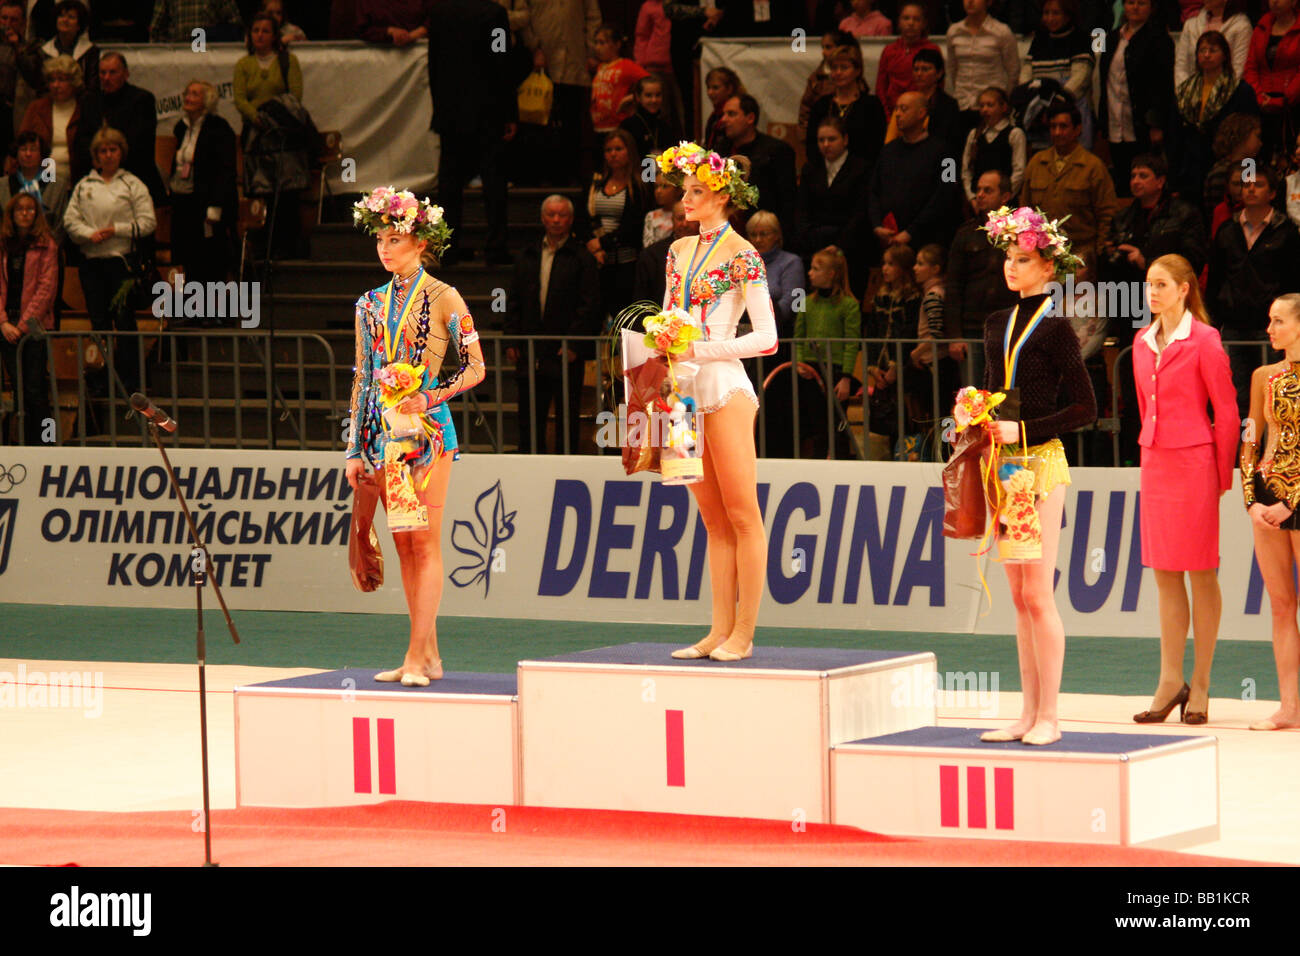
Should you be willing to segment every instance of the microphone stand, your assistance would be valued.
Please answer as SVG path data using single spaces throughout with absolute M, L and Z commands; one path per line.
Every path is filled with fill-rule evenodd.
M 194 521 L 179 487 L 160 435 L 158 425 L 150 420 L 149 431 L 162 457 L 169 480 L 183 512 L 195 547 L 191 552 L 191 570 L 194 577 L 197 619 L 196 646 L 199 686 L 203 812 L 203 824 L 205 855 L 204 866 L 219 866 L 211 858 L 210 816 L 205 668 L 206 648 L 204 628 L 202 595 L 204 586 L 208 581 L 208 569 L 211 565 L 211 558 L 206 546 L 199 539 Z M 216 579 L 212 578 L 211 583 L 234 643 L 239 645 L 240 639 Z

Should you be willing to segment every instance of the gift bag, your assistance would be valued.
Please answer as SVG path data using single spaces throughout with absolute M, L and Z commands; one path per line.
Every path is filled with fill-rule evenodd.
M 652 442 L 660 447 L 660 461 L 663 484 L 692 484 L 703 480 L 703 451 L 697 402 L 694 397 L 694 379 L 699 367 L 689 362 L 673 361 L 670 366 L 669 373 L 660 384 L 660 391 L 652 421 Z
M 1004 563 L 1036 563 L 1042 559 L 1042 530 L 1037 508 L 1036 484 L 1038 472 L 1044 464 L 1042 457 L 1006 454 L 999 457 L 997 473 L 1003 492 L 999 514 L 998 559 Z
M 988 503 L 993 497 L 993 484 L 996 480 L 994 470 L 988 467 L 988 484 L 984 476 L 985 464 L 992 452 L 992 440 L 987 429 L 982 427 L 969 427 L 958 433 L 952 456 L 944 467 L 943 478 L 945 507 L 943 529 L 944 536 L 959 539 L 979 539 L 985 534 L 988 516 Z
M 374 525 L 374 515 L 379 499 L 379 488 L 372 476 L 362 476 L 355 491 L 349 538 L 349 564 L 353 583 L 358 590 L 369 593 L 376 590 L 383 585 L 383 558 L 379 548 L 378 537 Z
M 518 88 L 518 112 L 519 122 L 541 126 L 545 126 L 549 123 L 553 99 L 553 83 L 541 69 L 532 71 Z
M 663 382 L 668 376 L 668 367 L 664 358 L 658 355 L 644 344 L 644 334 L 624 329 L 621 335 L 621 350 L 626 398 L 625 402 L 626 418 L 620 439 L 625 472 L 629 475 L 641 471 L 660 472 L 660 446 L 654 441 L 650 425 Z

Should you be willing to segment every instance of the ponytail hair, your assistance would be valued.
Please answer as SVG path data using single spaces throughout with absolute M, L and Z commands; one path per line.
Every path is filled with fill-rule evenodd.
M 1210 324 L 1210 318 L 1201 293 L 1198 278 L 1189 261 L 1181 255 L 1167 254 L 1159 257 L 1150 264 L 1148 270 L 1158 267 L 1167 273 L 1178 284 L 1187 283 L 1188 289 L 1185 301 L 1185 307 L 1200 322 Z

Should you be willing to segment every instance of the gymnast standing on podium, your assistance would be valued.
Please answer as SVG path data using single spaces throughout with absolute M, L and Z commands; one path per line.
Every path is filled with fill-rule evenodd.
M 453 460 L 459 457 L 457 437 L 447 401 L 481 382 L 485 375 L 483 354 L 468 308 L 457 290 L 431 275 L 451 235 L 440 208 L 415 198 L 410 192 L 380 186 L 354 205 L 354 222 L 376 237 L 378 258 L 393 277 L 390 282 L 363 295 L 356 305 L 356 363 L 345 476 L 355 493 L 366 479 L 366 464 L 372 465 L 401 565 L 403 587 L 410 616 L 409 646 L 401 667 L 377 674 L 375 680 L 424 687 L 444 674 L 437 644 L 436 617 L 444 583 L 439 534 Z M 410 432 L 395 432 L 385 411 L 384 386 L 414 387 L 395 380 L 397 375 L 418 377 L 419 388 L 392 408 L 403 415 L 417 416 L 418 428 Z M 405 530 L 395 527 L 394 514 L 406 505 L 427 515 L 427 525 Z M 398 484 L 388 472 L 410 467 L 410 481 Z
M 1054 600 L 1053 588 L 1065 493 L 1070 477 L 1060 434 L 1094 422 L 1097 412 L 1094 392 L 1081 358 L 1077 337 L 1068 318 L 1055 314 L 1048 284 L 1083 265 L 1058 225 L 1033 208 L 1001 209 L 991 213 L 985 227 L 993 244 L 1005 250 L 1004 275 L 1008 288 L 1021 296 L 1017 306 L 990 314 L 985 327 L 985 388 L 1008 393 L 1001 420 L 990 424 L 1006 447 L 1003 454 L 1037 457 L 1033 489 L 1041 528 L 1042 554 L 1038 561 L 1004 564 L 1016 613 L 1016 636 L 1023 697 L 1021 717 L 1006 728 L 987 732 L 980 737 L 987 742 L 1021 741 L 1031 745 L 1048 745 L 1060 739 L 1057 703 L 1064 659 L 1064 628 Z
M 730 228 L 728 216 L 737 209 L 756 205 L 758 196 L 736 163 L 685 141 L 659 156 L 659 176 L 682 189 L 686 220 L 699 222 L 699 235 L 679 239 L 668 249 L 664 309 L 682 308 L 704 324 L 704 334 L 679 359 L 696 364 L 695 395 L 700 413 L 704 480 L 690 485 L 707 532 L 712 605 L 711 631 L 695 645 L 672 652 L 674 658 L 737 661 L 750 657 L 767 561 L 767 543 L 758 503 L 754 425 L 759 401 L 740 359 L 776 353 L 776 323 L 763 260 L 753 246 Z M 753 330 L 737 338 L 737 325 L 746 311 Z

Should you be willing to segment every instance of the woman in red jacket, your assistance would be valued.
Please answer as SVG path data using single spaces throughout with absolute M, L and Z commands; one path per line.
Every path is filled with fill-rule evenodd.
M 1271 157 L 1279 150 L 1286 150 L 1300 118 L 1300 19 L 1297 15 L 1298 0 L 1269 0 L 1269 13 L 1262 16 L 1251 37 L 1244 74 L 1245 79 L 1256 93 L 1263 120 L 1263 134 L 1266 157 Z
M 1161 639 L 1161 673 L 1151 709 L 1133 716 L 1138 723 L 1162 722 L 1176 705 L 1185 724 L 1202 724 L 1207 721 L 1210 677 L 1222 605 L 1217 575 L 1219 564 L 1219 498 L 1232 487 L 1238 437 L 1236 396 L 1228 359 L 1216 330 L 1211 327 L 1193 268 L 1184 257 L 1172 254 L 1158 257 L 1148 269 L 1146 287 L 1152 323 L 1133 344 L 1133 366 L 1142 425 L 1139 442 L 1142 448 L 1140 515 L 1142 563 L 1154 570 L 1158 591 Z M 1183 573 L 1191 579 L 1191 620 L 1196 658 L 1190 687 L 1183 679 L 1184 650 L 1189 622 L 1189 608 Z M 1213 406 L 1213 422 L 1207 414 L 1207 403 Z
M 21 358 L 23 386 L 20 408 L 24 411 L 23 442 L 29 445 L 40 444 L 50 410 L 45 341 L 45 332 L 54 328 L 53 304 L 57 288 L 58 261 L 57 248 L 34 195 L 23 191 L 9 201 L 0 220 L 0 357 L 6 375 L 15 391 L 18 363 Z

